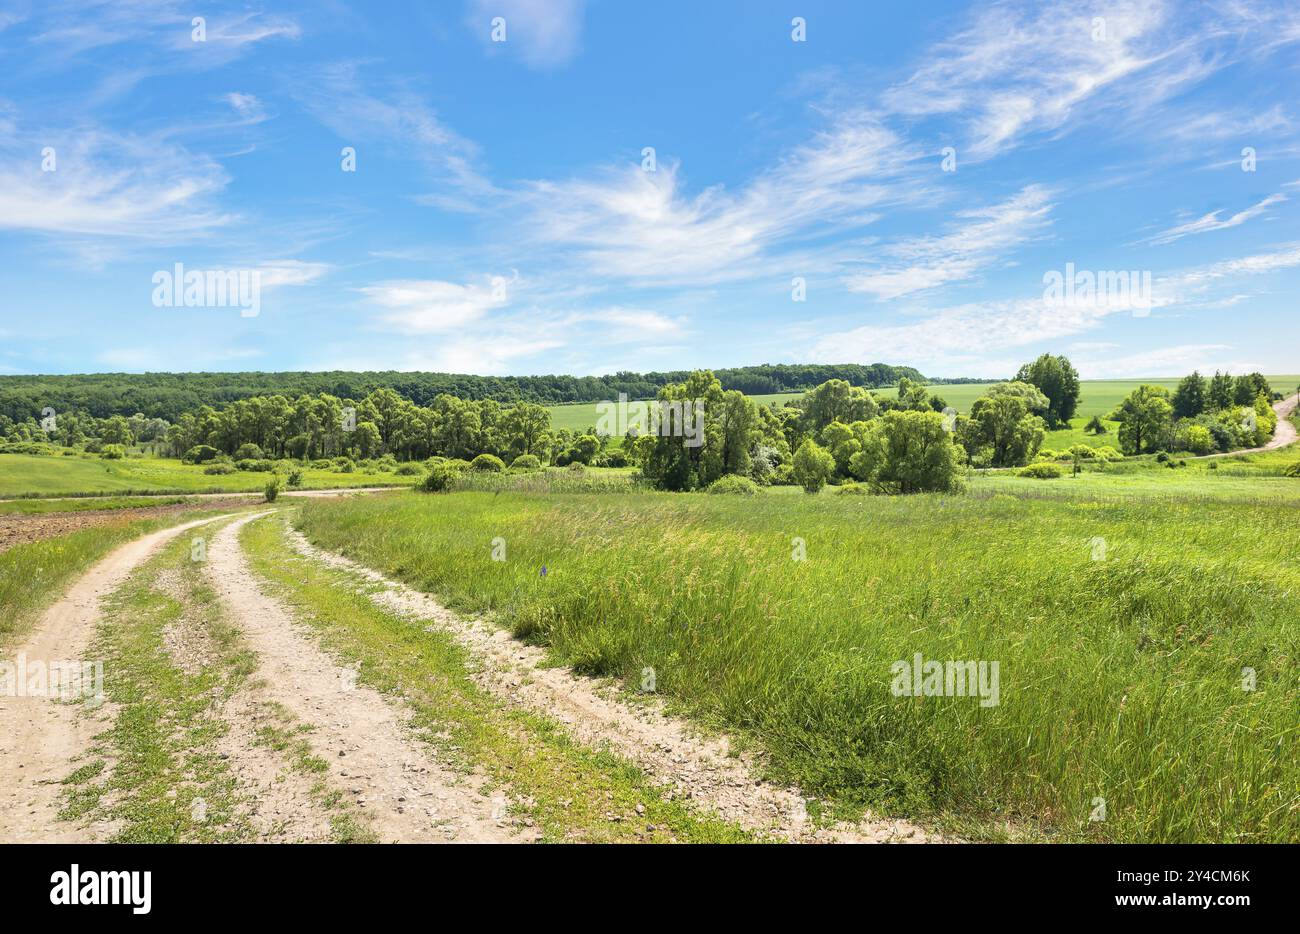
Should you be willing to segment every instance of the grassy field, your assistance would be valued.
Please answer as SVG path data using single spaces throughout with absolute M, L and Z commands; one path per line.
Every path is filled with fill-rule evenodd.
M 1071 429 L 1049 432 L 1043 446 L 1055 450 L 1061 450 L 1077 443 L 1084 443 L 1094 447 L 1108 444 L 1118 447 L 1115 435 L 1118 423 L 1108 422 L 1109 434 L 1098 437 L 1083 432 L 1083 427 L 1093 415 L 1104 416 L 1140 385 L 1149 383 L 1166 387 L 1172 393 L 1178 385 L 1179 379 L 1151 379 L 1147 380 L 1082 380 L 1080 402 L 1077 416 L 1071 423 Z M 597 418 L 596 403 L 575 403 L 549 407 L 553 426 L 581 432 L 595 425 Z M 930 391 L 961 413 L 967 412 L 974 401 L 987 392 L 992 383 L 934 385 Z M 1293 394 L 1300 383 L 1300 375 L 1268 376 L 1274 391 Z M 803 393 L 780 393 L 751 396 L 757 403 L 781 406 L 800 397 Z M 896 386 L 875 391 L 883 397 L 897 397 Z M 621 438 L 611 442 L 621 444 Z
M 252 492 L 264 489 L 270 475 L 262 472 L 240 471 L 222 475 L 205 475 L 202 466 L 185 464 L 175 459 L 144 457 L 105 461 L 97 457 L 73 457 L 0 454 L 0 498 L 27 496 L 60 496 L 141 493 Z M 412 478 L 396 476 L 392 473 L 358 471 L 344 473 L 304 467 L 302 489 L 322 489 L 361 486 L 410 485 Z
M 660 691 L 697 717 L 752 737 L 767 750 L 775 777 L 795 780 L 834 809 L 933 815 L 988 828 L 1005 822 L 1062 840 L 1279 841 L 1300 837 L 1300 779 L 1294 699 L 1299 689 L 1300 530 L 1290 510 L 1231 491 L 1227 497 L 1179 496 L 1189 477 L 1150 469 L 1145 480 L 1171 494 L 1110 502 L 1039 493 L 1079 481 L 979 480 L 968 495 L 901 498 L 773 495 L 745 498 L 633 493 L 618 496 L 499 493 L 409 494 L 304 505 L 300 523 L 310 538 L 435 593 L 460 610 L 491 610 L 523 637 L 544 642 L 580 671 L 636 679 L 644 666 L 655 668 Z M 891 662 L 924 659 L 998 661 L 1001 703 L 987 708 L 971 697 L 895 697 L 891 692 Z M 499 536 L 509 542 L 509 562 L 490 560 L 490 541 Z M 1243 668 L 1256 670 L 1257 690 L 1242 690 Z M 1093 560 L 1097 538 L 1106 540 L 1105 560 Z M 1089 820 L 1104 797 L 1106 820 Z M 796 561 L 797 538 L 805 542 L 807 560 Z M 1230 484 L 1273 484 L 1239 477 Z

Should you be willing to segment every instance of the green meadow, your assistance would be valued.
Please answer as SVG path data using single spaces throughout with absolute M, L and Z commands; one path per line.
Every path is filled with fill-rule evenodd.
M 205 475 L 203 466 L 184 464 L 180 460 L 154 457 L 130 457 L 120 460 L 105 460 L 95 456 L 51 456 L 0 454 L 0 498 L 31 496 L 60 496 L 151 493 L 254 492 L 264 489 L 270 477 L 266 472 L 240 471 L 219 475 Z M 321 489 L 364 486 L 409 485 L 411 478 L 395 476 L 392 472 L 353 471 L 344 473 L 307 467 L 303 469 L 302 489 Z
M 979 836 L 1018 835 L 1058 840 L 1277 841 L 1300 839 L 1300 769 L 1295 700 L 1300 686 L 1300 527 L 1293 512 L 1300 481 L 1271 476 L 1209 476 L 1151 465 L 1126 476 L 1103 473 L 1043 482 L 1009 475 L 972 478 L 964 495 L 888 497 L 764 493 L 749 497 L 646 493 L 406 493 L 304 504 L 298 522 L 311 539 L 431 592 L 463 612 L 489 611 L 519 637 L 549 645 L 557 659 L 583 672 L 639 682 L 644 668 L 654 668 L 659 693 L 706 724 L 730 730 L 764 749 L 773 778 L 796 781 L 834 813 L 882 812 L 918 816 Z M 973 697 L 895 696 L 890 666 L 919 654 L 925 659 L 999 662 L 1000 698 L 992 707 Z M 507 561 L 491 560 L 495 538 L 506 540 Z

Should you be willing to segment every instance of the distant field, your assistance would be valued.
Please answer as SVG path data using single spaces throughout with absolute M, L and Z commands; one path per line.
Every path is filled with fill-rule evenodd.
M 1180 379 L 1167 379 L 1103 380 L 1082 381 L 1078 412 L 1069 429 L 1049 432 L 1044 442 L 1046 448 L 1060 450 L 1077 443 L 1085 443 L 1095 447 L 1104 444 L 1117 445 L 1115 434 L 1117 423 L 1108 423 L 1109 433 L 1098 438 L 1083 432 L 1083 427 L 1093 415 L 1104 416 L 1140 385 L 1149 384 L 1162 386 L 1174 392 Z M 594 426 L 597 420 L 596 403 L 574 403 L 548 407 L 554 427 L 580 431 Z M 993 383 L 933 385 L 929 390 L 961 413 L 968 411 L 970 407 Z M 1300 375 L 1267 376 L 1275 392 L 1293 393 L 1300 384 Z M 781 406 L 800 397 L 802 392 L 752 395 L 757 403 Z M 896 397 L 897 389 L 893 387 L 875 390 L 882 397 Z M 621 438 L 611 443 L 621 444 Z
M 43 496 L 148 492 L 247 492 L 263 490 L 269 479 L 268 473 L 239 471 L 224 475 L 206 475 L 201 466 L 183 464 L 178 460 L 147 457 L 110 461 L 94 457 L 77 457 L 0 454 L 0 498 L 39 495 Z M 367 472 L 336 473 L 329 470 L 304 468 L 302 489 L 318 489 L 357 486 L 409 485 L 412 478 L 398 477 L 391 473 Z

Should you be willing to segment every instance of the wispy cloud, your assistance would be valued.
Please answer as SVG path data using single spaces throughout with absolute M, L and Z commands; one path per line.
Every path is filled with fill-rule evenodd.
M 295 82 L 292 92 L 313 116 L 336 133 L 345 143 L 358 149 L 358 159 L 363 159 L 367 144 L 406 152 L 424 164 L 440 186 L 438 191 L 422 196 L 420 201 L 453 210 L 474 210 L 482 207 L 485 200 L 501 194 L 478 169 L 479 146 L 450 128 L 418 95 L 400 86 L 379 94 L 367 90 L 358 63 L 346 62 L 324 67 L 307 81 Z
M 1043 186 L 1031 185 L 1006 201 L 991 207 L 958 212 L 958 217 L 967 223 L 942 236 L 913 238 L 885 246 L 882 251 L 892 262 L 876 269 L 846 277 L 844 285 L 849 291 L 867 294 L 882 300 L 894 299 L 972 277 L 997 257 L 1032 238 L 1045 227 L 1052 206 L 1049 193 Z
M 523 64 L 533 68 L 550 68 L 569 62 L 579 52 L 584 16 L 585 0 L 470 0 L 467 13 L 467 25 L 488 45 L 506 54 L 517 49 Z M 506 41 L 498 43 L 491 40 L 491 23 L 496 16 L 505 19 Z
M 438 280 L 403 280 L 382 282 L 359 290 L 369 301 L 383 310 L 377 318 L 382 327 L 406 334 L 439 333 L 462 328 L 479 320 L 494 308 L 504 307 L 508 302 L 503 291 L 493 289 L 491 281 L 486 279 L 481 283 L 463 284 Z
M 1186 236 L 1220 230 L 1238 226 L 1255 217 L 1262 215 L 1270 206 L 1288 200 L 1285 195 L 1279 194 L 1270 195 L 1257 203 L 1226 218 L 1221 218 L 1222 210 L 1208 213 L 1194 221 L 1175 226 L 1152 237 L 1145 241 L 1156 245 L 1171 243 Z

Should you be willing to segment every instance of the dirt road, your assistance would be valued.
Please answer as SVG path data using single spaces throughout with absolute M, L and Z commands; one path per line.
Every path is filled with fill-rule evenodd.
M 72 842 L 99 838 L 98 829 L 81 830 L 57 820 L 60 783 L 74 769 L 95 735 L 102 730 L 111 711 L 101 705 L 93 715 L 82 716 L 83 706 L 48 697 L 11 697 L 0 694 L 0 842 Z M 185 531 L 229 516 L 196 520 L 151 533 L 117 548 L 79 579 L 63 597 L 50 607 L 14 654 L 14 658 L 25 658 L 28 665 L 84 661 L 101 617 L 100 601 L 124 582 L 131 573 L 168 542 Z

